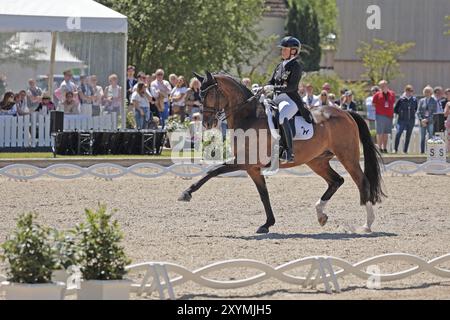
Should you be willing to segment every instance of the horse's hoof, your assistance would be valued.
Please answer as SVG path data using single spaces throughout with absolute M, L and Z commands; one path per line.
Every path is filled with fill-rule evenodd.
M 328 220 L 328 216 L 324 214 L 324 215 L 319 218 L 318 220 L 321 227 L 324 227 L 326 224 Z
M 191 194 L 188 192 L 186 191 L 181 194 L 181 195 L 178 199 L 178 201 L 189 202 L 192 198 Z
M 269 228 L 263 226 L 259 228 L 256 232 L 258 234 L 268 234 L 269 232 Z
M 362 227 L 362 231 L 365 233 L 370 233 L 368 234 L 372 233 L 372 232 L 371 228 L 366 225 Z

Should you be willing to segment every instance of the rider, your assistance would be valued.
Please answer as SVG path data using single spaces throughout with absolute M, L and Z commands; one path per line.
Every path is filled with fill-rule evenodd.
M 288 36 L 282 39 L 279 46 L 283 60 L 276 68 L 269 82 L 264 88 L 264 92 L 274 92 L 274 102 L 278 105 L 279 111 L 279 122 L 284 134 L 287 149 L 282 160 L 283 162 L 294 163 L 293 144 L 293 136 L 289 121 L 293 117 L 300 111 L 306 122 L 311 123 L 313 122 L 311 114 L 305 107 L 301 98 L 298 92 L 298 87 L 302 74 L 302 68 L 297 60 L 301 49 L 301 43 L 296 37 Z

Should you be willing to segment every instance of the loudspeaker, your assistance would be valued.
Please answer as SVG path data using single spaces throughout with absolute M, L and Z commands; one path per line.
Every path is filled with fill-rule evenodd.
M 50 129 L 51 133 L 63 132 L 64 130 L 64 112 L 60 111 L 51 111 L 50 114 Z

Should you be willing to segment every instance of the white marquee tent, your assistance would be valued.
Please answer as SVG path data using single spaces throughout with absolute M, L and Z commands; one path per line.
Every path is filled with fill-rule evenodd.
M 58 33 L 76 32 L 79 33 L 98 33 L 123 34 L 122 62 L 123 68 L 119 74 L 123 83 L 122 87 L 125 91 L 126 71 L 127 23 L 127 17 L 108 8 L 92 0 L 42 0 L 38 1 L 22 0 L 0 0 L 0 33 L 37 32 L 51 32 L 52 36 L 52 44 L 50 53 L 49 88 L 53 83 L 53 72 Z M 122 108 L 122 127 L 125 125 L 124 108 Z M 104 50 L 113 50 L 117 48 L 109 48 L 105 47 Z

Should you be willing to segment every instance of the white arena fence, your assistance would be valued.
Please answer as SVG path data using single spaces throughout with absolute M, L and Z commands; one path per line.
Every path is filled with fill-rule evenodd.
M 50 129 L 50 115 L 45 113 L 35 113 L 29 115 L 21 116 L 0 116 L 0 148 L 17 147 L 33 147 L 49 147 L 53 145 Z M 64 131 L 70 131 L 107 130 L 117 130 L 117 117 L 116 113 L 112 113 L 99 116 L 91 116 L 82 114 L 78 115 L 64 115 Z
M 428 273 L 437 277 L 450 279 L 450 270 L 439 266 L 450 262 L 450 254 L 426 261 L 417 256 L 403 253 L 393 253 L 373 257 L 354 264 L 350 263 L 343 259 L 329 256 L 314 256 L 296 260 L 274 267 L 260 261 L 243 259 L 231 260 L 214 263 L 192 271 L 187 268 L 177 264 L 166 262 L 150 262 L 135 264 L 126 267 L 129 279 L 134 274 L 140 274 L 139 280 L 132 280 L 131 291 L 138 296 L 143 296 L 158 293 L 160 299 L 176 299 L 174 287 L 192 282 L 202 287 L 219 290 L 239 289 L 250 286 L 272 279 L 285 283 L 303 288 L 311 288 L 317 290 L 319 285 L 323 285 L 323 289 L 330 294 L 334 292 L 341 293 L 341 286 L 338 281 L 351 274 L 364 281 L 367 289 L 383 289 L 380 284 L 409 278 L 421 273 Z M 257 274 L 244 279 L 218 280 L 208 277 L 210 273 L 227 270 L 232 270 L 238 268 L 256 270 Z M 405 270 L 389 273 L 382 273 L 380 264 L 400 262 L 412 265 Z M 79 288 L 81 277 L 79 273 L 71 277 L 67 284 L 66 297 L 75 294 Z M 293 270 L 302 268 L 303 275 L 293 274 Z M 0 276 L 0 281 L 7 280 L 5 276 Z M 202 293 L 190 292 L 194 295 Z
M 131 175 L 142 178 L 156 178 L 168 174 L 184 178 L 191 178 L 204 176 L 207 172 L 216 166 L 190 163 L 177 163 L 167 167 L 152 163 L 139 163 L 126 168 L 118 164 L 104 163 L 99 163 L 86 168 L 81 167 L 77 165 L 66 163 L 51 165 L 45 168 L 41 168 L 27 164 L 13 164 L 0 168 L 0 175 L 16 181 L 29 181 L 40 177 L 45 176 L 66 180 L 75 179 L 87 176 L 108 180 L 116 179 L 127 175 Z M 428 161 L 422 164 L 418 164 L 407 161 L 396 161 L 383 166 L 383 174 L 390 173 L 394 175 L 410 175 L 420 173 L 426 173 L 440 175 L 445 175 L 450 173 L 450 163 L 439 161 Z M 279 174 L 289 174 L 302 177 L 315 175 L 315 173 L 306 166 L 302 166 L 294 168 L 279 170 Z M 338 161 L 331 161 L 331 165 L 340 175 L 347 175 L 346 171 Z M 241 171 L 223 175 L 227 177 L 243 177 L 247 176 L 246 172 Z

